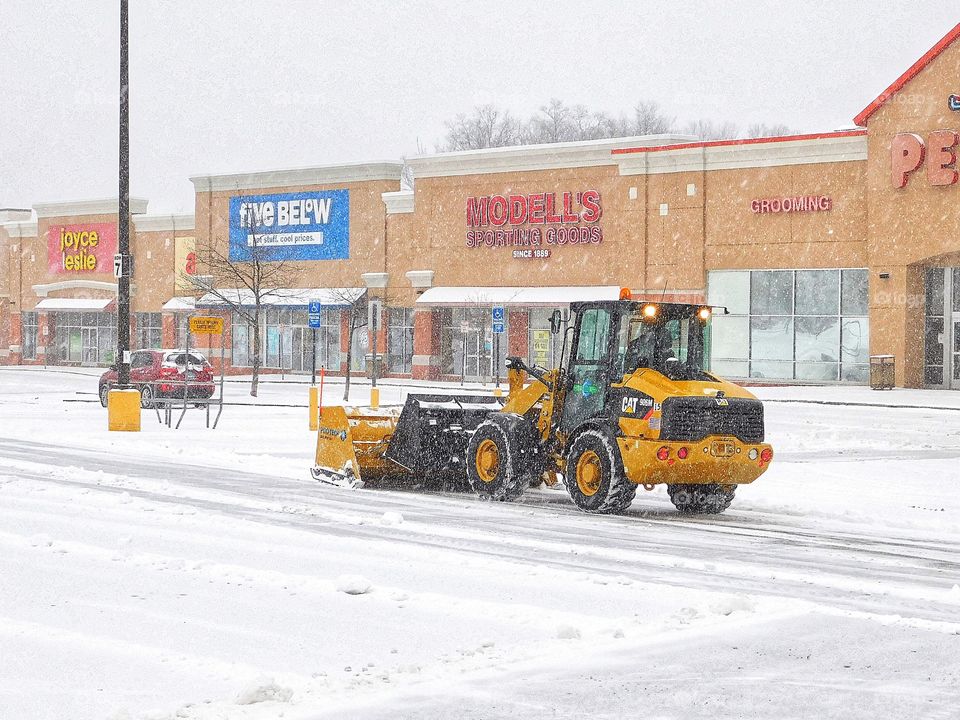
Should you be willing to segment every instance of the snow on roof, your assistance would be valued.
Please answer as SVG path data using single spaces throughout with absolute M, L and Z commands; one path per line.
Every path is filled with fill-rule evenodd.
M 595 300 L 617 300 L 620 295 L 620 286 L 563 286 L 541 287 L 446 287 L 438 286 L 426 290 L 417 300 L 417 304 L 458 306 L 473 305 L 484 305 L 545 306 L 550 307 L 565 306 L 571 303 Z
M 36 305 L 36 310 L 77 311 L 77 310 L 96 311 L 102 311 L 107 309 L 111 304 L 115 302 L 116 298 L 45 298 Z
M 262 297 L 261 302 L 265 306 L 292 308 L 306 308 L 311 300 L 316 300 L 326 307 L 342 307 L 350 305 L 365 293 L 365 288 L 297 288 L 275 290 Z M 196 308 L 206 308 L 223 307 L 231 304 L 247 307 L 254 305 L 254 293 L 245 287 L 241 289 L 220 289 L 215 292 L 208 292 L 196 301 Z
M 191 296 L 174 296 L 162 306 L 162 310 L 167 311 L 191 311 L 195 309 L 196 305 L 196 299 Z

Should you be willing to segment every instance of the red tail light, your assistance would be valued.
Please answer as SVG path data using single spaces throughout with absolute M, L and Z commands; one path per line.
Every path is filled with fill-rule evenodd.
M 176 377 L 179 373 L 177 367 L 161 367 L 158 373 L 160 377 Z
M 659 448 L 656 454 L 657 459 L 661 461 L 666 461 L 669 457 L 670 453 L 670 449 L 665 446 L 660 448 Z
M 770 462 L 773 456 L 773 452 L 771 448 L 766 448 L 761 451 L 760 456 L 760 460 L 762 464 L 766 464 Z
M 688 456 L 688 448 L 682 446 L 677 452 L 677 457 L 682 460 L 686 459 Z

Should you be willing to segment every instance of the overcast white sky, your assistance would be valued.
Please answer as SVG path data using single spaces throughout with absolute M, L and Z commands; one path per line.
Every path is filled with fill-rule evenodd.
M 131 0 L 131 193 L 150 199 L 149 212 L 192 212 L 194 203 L 189 175 L 398 158 L 417 152 L 418 141 L 431 152 L 444 133 L 443 121 L 480 103 L 493 102 L 525 117 L 553 97 L 619 114 L 641 99 L 652 100 L 681 122 L 698 118 L 787 124 L 798 131 L 823 131 L 851 125 L 852 118 L 960 20 L 957 0 L 761 2 L 667 2 L 558 0 L 521 2 L 261 0 Z M 0 207 L 28 207 L 37 202 L 116 196 L 117 181 L 118 0 L 1 0 L 0 5 Z

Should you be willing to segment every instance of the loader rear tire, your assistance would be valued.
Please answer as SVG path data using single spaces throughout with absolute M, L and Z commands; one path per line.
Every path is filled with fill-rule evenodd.
M 606 514 L 622 513 L 630 506 L 636 494 L 637 486 L 626 477 L 620 452 L 615 438 L 610 432 L 597 428 L 590 428 L 577 435 L 570 447 L 566 461 L 565 483 L 571 498 L 578 508 L 586 512 Z
M 524 465 L 524 450 L 522 443 L 525 436 L 523 418 L 516 415 L 498 413 L 481 423 L 471 437 L 467 447 L 466 463 L 468 479 L 471 487 L 482 500 L 515 501 L 523 495 L 528 483 Z
M 730 505 L 734 499 L 735 487 L 727 488 L 718 484 L 683 484 L 667 485 L 668 493 L 672 502 L 680 513 L 689 514 L 718 514 L 724 512 Z

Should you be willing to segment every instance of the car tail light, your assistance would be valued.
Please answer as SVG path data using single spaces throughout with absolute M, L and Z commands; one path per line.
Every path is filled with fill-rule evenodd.
M 688 448 L 682 446 L 677 452 L 677 457 L 682 460 L 686 459 L 688 456 Z
M 162 366 L 158 373 L 160 377 L 176 377 L 179 373 L 177 368 L 168 366 Z
M 773 456 L 773 452 L 771 448 L 764 448 L 760 454 L 760 462 L 765 465 L 771 461 Z
M 669 457 L 670 453 L 670 449 L 665 446 L 660 448 L 659 448 L 656 454 L 657 459 L 661 461 L 666 461 Z

